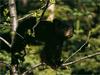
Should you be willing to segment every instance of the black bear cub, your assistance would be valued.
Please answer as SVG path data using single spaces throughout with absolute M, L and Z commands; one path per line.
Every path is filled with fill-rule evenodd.
M 19 63 L 18 60 L 22 60 L 23 61 L 25 54 L 25 52 L 23 55 L 23 51 L 25 51 L 25 47 L 27 43 L 28 45 L 30 42 L 33 43 L 38 40 L 39 42 L 43 42 L 44 43 L 44 47 L 42 51 L 40 53 L 41 62 L 43 62 L 49 65 L 53 68 L 60 66 L 62 62 L 61 61 L 61 55 L 62 47 L 64 40 L 65 40 L 71 37 L 73 33 L 73 24 L 72 20 L 68 21 L 64 21 L 56 19 L 53 20 L 53 22 L 47 21 L 40 21 L 39 23 L 34 30 L 35 30 L 35 38 L 30 35 L 27 34 L 27 32 L 29 29 L 32 30 L 32 28 L 36 23 L 36 18 L 34 17 L 30 17 L 28 18 L 27 18 L 20 22 L 19 23 L 17 30 L 17 33 L 14 41 L 15 41 L 12 47 L 12 50 L 14 55 L 13 59 L 14 58 L 12 62 L 15 63 Z M 3 38 L 7 37 L 6 41 L 7 39 L 7 41 L 12 38 L 10 36 L 10 31 L 9 33 L 7 36 L 4 34 L 2 34 L 2 37 L 5 37 Z M 5 48 L 5 47 L 2 43 L 2 47 Z M 8 51 L 8 47 L 6 50 Z M 9 38 L 8 36 L 9 35 Z M 10 41 L 11 43 L 11 40 Z
M 36 39 L 40 41 L 45 43 L 45 45 L 43 49 L 40 54 L 41 62 L 43 62 L 49 65 L 53 68 L 55 68 L 61 65 L 62 64 L 61 57 L 61 53 L 62 47 L 64 40 L 65 40 L 71 37 L 73 33 L 73 24 L 72 20 L 68 21 L 64 21 L 56 19 L 54 19 L 53 22 L 47 21 L 40 21 L 36 28 L 35 29 L 35 33 Z

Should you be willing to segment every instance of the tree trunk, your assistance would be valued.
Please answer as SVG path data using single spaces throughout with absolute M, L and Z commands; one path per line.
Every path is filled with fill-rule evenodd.
M 11 34 L 11 39 L 13 40 L 11 41 L 11 71 L 10 71 L 10 75 L 18 75 L 16 67 L 17 68 L 17 64 L 16 63 L 14 63 L 15 61 L 18 62 L 16 61 L 17 59 L 15 58 L 15 56 L 14 56 L 14 50 L 12 48 L 13 47 L 14 41 L 15 40 L 15 36 L 16 36 L 16 30 L 18 25 L 18 22 L 17 22 L 16 5 L 15 5 L 15 0 L 9 0 L 9 9 L 10 9 L 11 25 L 12 26 L 12 30 L 11 31 L 12 34 Z M 14 61 L 14 62 L 13 61 Z
M 47 20 L 49 21 L 53 21 L 54 20 L 55 12 L 55 4 L 51 4 L 48 8 L 49 13 L 50 12 L 48 17 Z

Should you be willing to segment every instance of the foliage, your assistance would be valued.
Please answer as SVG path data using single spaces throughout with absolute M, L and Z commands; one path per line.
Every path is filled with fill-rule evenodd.
M 96 52 L 100 52 L 100 14 L 95 11 L 99 10 L 97 8 L 98 5 L 100 9 L 100 4 L 99 0 L 64 0 L 60 0 L 54 1 L 56 0 L 51 0 L 51 3 L 56 3 L 55 12 L 55 17 L 60 19 L 61 20 L 65 20 L 70 18 L 74 20 L 74 33 L 72 38 L 68 40 L 65 40 L 63 44 L 61 60 L 65 61 L 66 59 L 83 45 L 87 39 L 89 31 L 91 32 L 91 34 L 88 43 L 73 57 L 69 60 L 67 62 L 73 61 L 78 59 L 84 56 L 95 53 Z M 79 62 L 68 66 L 63 69 L 64 68 L 59 68 L 56 70 L 53 69 L 49 66 L 48 65 L 44 66 L 40 66 L 32 70 L 32 73 L 35 75 L 72 75 L 79 75 L 83 74 L 94 75 L 99 75 L 100 73 L 100 55 L 98 55 Z M 26 45 L 25 50 L 26 48 L 26 52 L 25 61 L 22 63 L 20 63 L 20 71 L 23 72 L 28 69 L 33 68 L 31 67 L 39 63 L 40 63 L 40 59 L 39 54 L 42 49 L 43 49 L 44 45 L 36 45 L 30 44 L 32 45 Z M 15 0 L 18 1 L 19 1 L 19 3 L 17 2 L 17 6 L 18 17 L 21 17 L 27 14 L 33 13 L 34 16 L 38 18 L 40 17 L 40 12 L 41 14 L 42 9 L 38 9 L 41 7 L 45 4 L 45 1 L 43 0 L 39 1 L 35 0 L 29 0 L 28 5 L 25 6 L 21 5 L 20 0 Z M 3 10 L 0 14 L 3 18 L 0 18 L 0 21 L 2 21 L 0 24 L 0 35 L 4 34 L 5 33 L 10 32 L 11 28 L 9 21 L 10 21 L 9 15 L 9 11 L 7 7 L 1 9 L 3 9 Z M 10 53 L 8 53 L 4 50 L 1 50 L 0 48 L 0 60 L 3 61 L 8 62 L 6 63 L 11 63 L 10 60 Z M 47 13 L 43 16 L 46 17 L 48 16 L 48 11 L 45 12 Z M 0 0 L 0 3 L 4 1 L 2 0 Z M 34 15 L 34 11 L 36 11 L 35 13 Z M 3 15 L 1 15 L 2 12 Z M 99 2 L 96 2 L 97 1 Z

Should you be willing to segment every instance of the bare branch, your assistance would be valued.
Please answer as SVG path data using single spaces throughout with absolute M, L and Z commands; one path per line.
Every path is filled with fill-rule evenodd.
M 39 23 L 43 17 L 45 12 L 47 9 L 49 5 L 50 1 L 48 0 L 47 1 L 45 7 L 43 11 L 39 20 L 33 27 L 33 32 L 34 30 L 34 29 Z
M 10 47 L 11 47 L 11 44 L 3 38 L 1 36 L 0 39 L 1 40 Z
M 32 11 L 32 13 L 26 15 L 21 18 L 18 19 L 18 21 L 21 21 L 28 17 L 32 16 L 33 14 L 33 13 Z M 38 11 L 42 9 L 46 9 L 45 8 L 47 9 L 49 6 L 48 2 L 49 3 L 48 1 L 45 5 L 38 9 L 39 10 Z M 34 12 L 37 12 L 36 11 L 38 10 L 35 11 Z M 43 10 L 43 12 L 44 12 L 44 11 Z
M 88 43 L 90 36 L 91 32 L 89 32 L 86 42 L 75 52 L 70 56 L 68 57 L 64 63 L 65 63 L 76 54 Z
M 46 4 L 42 7 L 39 9 L 38 10 L 44 9 L 42 14 L 41 15 L 40 19 L 39 20 L 33 27 L 33 32 L 34 30 L 34 29 L 38 24 L 41 20 L 45 12 L 49 6 L 49 0 L 47 0 Z M 19 22 L 25 19 L 26 18 L 30 17 L 33 13 L 29 13 L 31 14 L 28 14 L 23 17 L 19 19 L 18 18 L 18 22 Z M 15 33 L 23 39 L 25 38 L 17 32 Z
M 92 57 L 98 55 L 100 55 L 100 52 L 96 52 L 96 53 L 88 55 L 79 59 L 68 63 L 62 64 L 62 66 L 67 66 L 75 63 L 82 60 Z
M 24 16 L 23 17 L 18 19 L 19 22 L 23 20 L 28 17 L 29 17 L 34 13 L 29 13 L 31 14 L 28 14 Z
M 22 75 L 26 75 L 27 72 L 31 71 L 36 68 L 42 65 L 45 65 L 45 63 L 40 63 L 36 65 L 31 66 L 33 67 L 23 73 Z

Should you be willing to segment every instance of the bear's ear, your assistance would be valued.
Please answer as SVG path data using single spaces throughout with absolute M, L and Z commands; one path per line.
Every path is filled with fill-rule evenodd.
M 59 24 L 60 23 L 60 19 L 56 19 L 56 17 L 53 21 L 54 24 Z

